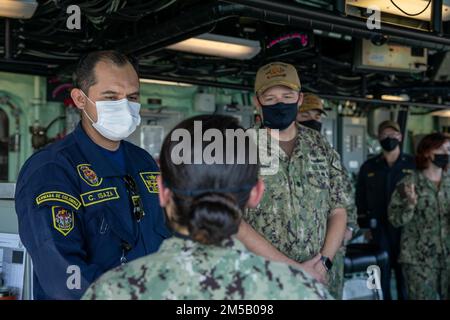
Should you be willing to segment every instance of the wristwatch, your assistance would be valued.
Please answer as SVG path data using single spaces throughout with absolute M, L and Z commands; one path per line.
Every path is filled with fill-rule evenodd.
M 322 262 L 322 263 L 327 271 L 328 272 L 330 271 L 333 265 L 332 261 L 327 257 L 322 255 L 320 259 Z

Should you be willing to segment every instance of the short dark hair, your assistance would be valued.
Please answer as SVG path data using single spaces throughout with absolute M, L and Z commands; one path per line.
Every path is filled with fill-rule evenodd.
M 419 143 L 417 149 L 416 162 L 416 166 L 418 170 L 422 170 L 427 169 L 430 164 L 430 156 L 432 151 L 441 147 L 446 141 L 450 140 L 450 136 L 447 134 L 437 132 L 439 133 L 433 133 L 425 136 Z
M 220 131 L 223 136 L 223 143 L 226 144 L 226 129 L 243 130 L 236 118 L 230 116 L 214 115 L 201 115 L 184 120 L 173 129 L 166 137 L 162 147 L 160 160 L 161 172 L 164 185 L 172 191 L 174 206 L 174 216 L 170 219 L 178 225 L 187 228 L 192 239 L 203 244 L 219 244 L 224 240 L 237 233 L 244 209 L 252 188 L 248 186 L 254 186 L 258 180 L 259 166 L 257 162 L 253 164 L 250 160 L 250 153 L 252 149 L 250 145 L 253 141 L 247 140 L 244 150 L 246 159 L 243 163 L 237 163 L 237 152 L 234 152 L 234 163 L 215 164 L 175 164 L 171 157 L 173 148 L 180 142 L 171 140 L 173 130 L 182 129 L 187 130 L 192 138 L 194 134 L 194 121 L 201 121 L 203 130 L 214 129 Z M 224 147 L 224 157 L 231 156 L 229 148 Z M 209 143 L 203 141 L 201 151 L 202 155 Z M 194 141 L 191 141 L 191 156 L 194 156 Z M 189 190 L 201 190 L 194 194 L 188 194 Z
M 138 75 L 138 66 L 137 61 L 135 58 L 127 56 L 117 51 L 111 50 L 104 50 L 102 51 L 97 51 L 91 52 L 85 55 L 80 59 L 75 72 L 75 87 L 81 89 L 87 95 L 90 87 L 96 84 L 95 72 L 95 68 L 98 62 L 102 61 L 111 63 L 117 66 L 123 66 L 129 63 L 132 65 Z

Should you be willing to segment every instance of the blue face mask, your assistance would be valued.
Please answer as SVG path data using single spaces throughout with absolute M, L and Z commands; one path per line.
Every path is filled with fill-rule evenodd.
M 273 129 L 277 129 L 282 131 L 289 127 L 296 119 L 298 107 L 298 103 L 284 103 L 280 102 L 273 105 L 266 106 L 262 106 L 263 122 L 264 126 Z

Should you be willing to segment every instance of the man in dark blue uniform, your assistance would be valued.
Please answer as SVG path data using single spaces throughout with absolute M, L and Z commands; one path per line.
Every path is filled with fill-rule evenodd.
M 377 244 L 381 250 L 385 250 L 389 256 L 389 264 L 388 268 L 389 272 L 382 272 L 381 277 L 381 283 L 384 299 L 391 300 L 390 287 L 390 281 L 391 277 L 390 270 L 394 268 L 397 284 L 397 293 L 399 299 L 405 299 L 405 294 L 404 283 L 400 266 L 397 261 L 400 248 L 400 230 L 392 226 L 389 222 L 387 216 L 387 211 L 391 196 L 398 182 L 407 174 L 411 173 L 415 168 L 414 158 L 410 155 L 402 153 L 400 149 L 400 144 L 402 137 L 400 127 L 396 122 L 390 121 L 384 121 L 379 125 L 378 132 L 378 137 L 384 153 L 366 161 L 362 166 L 359 173 L 356 189 L 356 204 L 359 217 L 364 217 L 371 222 L 371 231 L 373 242 Z
M 156 180 L 159 170 L 157 164 L 146 151 L 123 140 L 139 125 L 139 80 L 135 69 L 126 57 L 114 52 L 95 52 L 81 60 L 77 72 L 77 89 L 73 89 L 72 96 L 78 108 L 83 109 L 81 122 L 76 129 L 63 140 L 36 153 L 25 163 L 18 178 L 16 192 L 16 210 L 18 215 L 20 235 L 32 258 L 34 266 L 34 296 L 38 299 L 78 299 L 94 279 L 106 271 L 125 262 L 156 251 L 163 240 L 171 235 L 165 225 L 158 199 Z
M 53 144 L 33 155 L 24 165 L 18 178 L 15 198 L 21 239 L 31 256 L 34 268 L 34 298 L 39 299 L 78 299 L 93 281 L 105 272 L 121 264 L 157 251 L 162 241 L 171 235 L 165 224 L 164 216 L 159 204 L 156 180 L 160 170 L 152 157 L 144 150 L 123 140 L 131 134 L 140 123 L 139 108 L 139 80 L 136 69 L 124 55 L 113 51 L 92 52 L 80 60 L 76 74 L 77 83 L 71 94 L 75 104 L 81 111 L 81 121 L 77 128 L 63 140 Z M 246 223 L 242 221 L 237 237 L 251 250 L 270 259 L 296 264 L 278 251 Z

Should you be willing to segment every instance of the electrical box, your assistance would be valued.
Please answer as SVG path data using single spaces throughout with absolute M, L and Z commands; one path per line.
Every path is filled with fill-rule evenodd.
M 436 67 L 435 66 L 435 71 L 433 76 L 433 80 L 438 82 L 439 81 L 450 81 L 450 52 L 448 51 L 449 52 L 439 54 L 439 60 Z
M 31 278 L 30 259 L 27 259 L 27 254 L 18 234 L 0 233 L 0 299 L 20 300 L 25 299 L 29 299 L 29 292 L 27 289 L 27 296 L 25 296 L 25 286 L 29 286 Z M 29 275 L 26 277 L 26 272 Z
M 412 73 L 426 72 L 428 63 L 428 52 L 426 48 L 415 48 L 394 44 L 385 44 L 380 46 L 374 45 L 371 40 L 364 39 L 356 43 L 355 68 L 359 70 L 372 71 L 383 71 L 403 73 L 403 72 Z
M 28 300 L 32 299 L 32 280 L 33 276 L 32 262 L 30 257 L 27 253 L 20 239 L 18 227 L 17 215 L 15 211 L 15 200 L 14 202 L 15 187 L 15 183 L 0 183 L 0 299 L 7 299 Z
M 195 95 L 194 102 L 194 110 L 198 112 L 212 113 L 215 112 L 216 107 L 215 106 L 215 95 L 213 94 L 199 93 Z
M 367 147 L 366 149 L 367 131 L 367 118 L 351 117 L 339 117 L 339 131 L 338 150 L 341 156 L 343 164 L 350 173 L 357 174 L 361 166 L 366 159 Z

